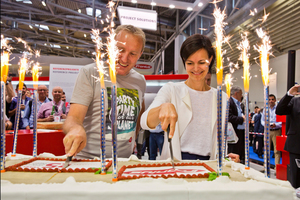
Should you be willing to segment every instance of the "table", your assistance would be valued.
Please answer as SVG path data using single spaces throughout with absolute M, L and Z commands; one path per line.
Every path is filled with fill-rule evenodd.
M 38 129 L 37 132 L 37 154 L 43 153 L 46 152 L 54 154 L 56 156 L 60 156 L 65 154 L 64 146 L 63 143 L 63 139 L 65 135 L 62 130 L 54 130 Z M 30 130 L 19 130 L 18 133 L 18 137 L 17 144 L 16 153 L 18 153 L 26 155 L 32 155 L 33 151 L 33 131 L 32 129 Z M 14 136 L 13 131 L 6 131 L 6 154 L 10 152 L 12 152 L 13 146 L 13 142 Z

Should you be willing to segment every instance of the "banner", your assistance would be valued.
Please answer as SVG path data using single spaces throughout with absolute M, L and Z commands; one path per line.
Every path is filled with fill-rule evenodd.
M 144 75 L 150 75 L 154 73 L 154 63 L 150 62 L 139 62 L 139 60 L 135 66 L 134 65 L 134 70 Z
M 66 102 L 70 102 L 75 82 L 76 82 L 77 77 L 80 70 L 83 66 L 79 65 L 70 65 L 54 64 L 50 64 L 49 75 L 49 97 L 52 98 L 52 89 L 57 86 L 59 86 L 62 88 L 66 95 Z
M 132 25 L 138 27 L 142 29 L 154 30 L 155 32 L 157 29 L 157 15 L 156 11 L 152 10 L 141 9 L 135 8 L 130 7 L 118 6 L 117 10 L 118 12 L 119 18 L 121 25 Z

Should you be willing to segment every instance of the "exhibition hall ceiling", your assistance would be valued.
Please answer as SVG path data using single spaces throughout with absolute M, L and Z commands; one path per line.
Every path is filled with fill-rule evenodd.
M 92 54 L 95 50 L 95 45 L 92 41 L 91 34 L 91 29 L 96 28 L 102 31 L 108 24 L 105 19 L 110 14 L 107 4 L 108 0 L 1 0 L 1 34 L 6 37 L 11 38 L 10 42 L 14 48 L 13 53 L 19 53 L 24 51 L 24 47 L 22 43 L 17 43 L 16 37 L 23 38 L 33 49 L 41 49 L 41 55 L 50 55 L 72 57 L 82 57 L 93 58 Z M 250 62 L 255 63 L 254 58 L 258 57 L 258 52 L 254 50 L 253 45 L 257 44 L 260 40 L 255 31 L 257 28 L 262 27 L 268 31 L 273 46 L 272 50 L 275 57 L 283 54 L 290 50 L 296 50 L 300 48 L 300 0 L 224 0 L 217 4 L 226 11 L 227 15 L 225 30 L 226 34 L 231 35 L 230 46 L 226 44 L 222 47 L 227 52 L 224 56 L 224 66 L 230 65 L 228 59 L 230 56 L 230 62 L 237 63 L 241 66 L 241 62 L 238 61 L 240 52 L 236 47 L 241 40 L 241 33 L 247 30 L 251 48 L 249 52 L 251 54 Z M 144 30 L 146 34 L 146 44 L 144 52 L 140 60 L 154 62 L 158 60 L 161 55 L 162 50 L 168 47 L 180 33 L 186 37 L 195 33 L 200 33 L 209 36 L 214 42 L 214 35 L 213 31 L 214 19 L 213 15 L 214 7 L 211 0 L 136 0 L 136 2 L 131 0 L 113 1 L 119 6 L 123 6 L 157 11 L 158 16 L 157 31 Z M 261 18 L 268 13 L 270 13 L 266 22 L 262 23 Z M 120 24 L 118 13 L 114 19 L 116 25 Z M 255 7 L 258 11 L 254 16 L 250 15 L 250 11 L 254 11 Z M 100 34 L 104 41 L 108 34 L 104 32 Z

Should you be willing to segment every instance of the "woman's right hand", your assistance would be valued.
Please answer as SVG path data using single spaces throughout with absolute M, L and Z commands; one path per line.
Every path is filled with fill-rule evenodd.
M 170 125 L 169 139 L 170 138 L 172 138 L 174 134 L 175 130 L 175 126 L 178 119 L 178 115 L 174 105 L 171 103 L 165 103 L 161 105 L 159 111 L 159 116 L 158 116 L 161 123 L 161 126 L 163 130 L 167 130 L 168 126 Z

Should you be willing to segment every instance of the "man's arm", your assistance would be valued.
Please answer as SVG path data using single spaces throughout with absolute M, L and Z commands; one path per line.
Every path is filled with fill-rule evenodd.
M 12 99 L 15 95 L 12 83 L 11 84 L 12 77 L 8 75 L 7 80 L 8 84 L 6 85 L 6 89 L 7 93 L 6 100 L 9 104 L 10 103 L 12 102 Z
M 63 126 L 63 130 L 66 135 L 63 140 L 64 145 L 65 147 L 65 151 L 68 156 L 76 155 L 78 153 L 86 146 L 86 133 L 83 126 L 83 122 L 87 112 L 88 108 L 89 107 L 79 104 L 71 104 L 69 112 Z

